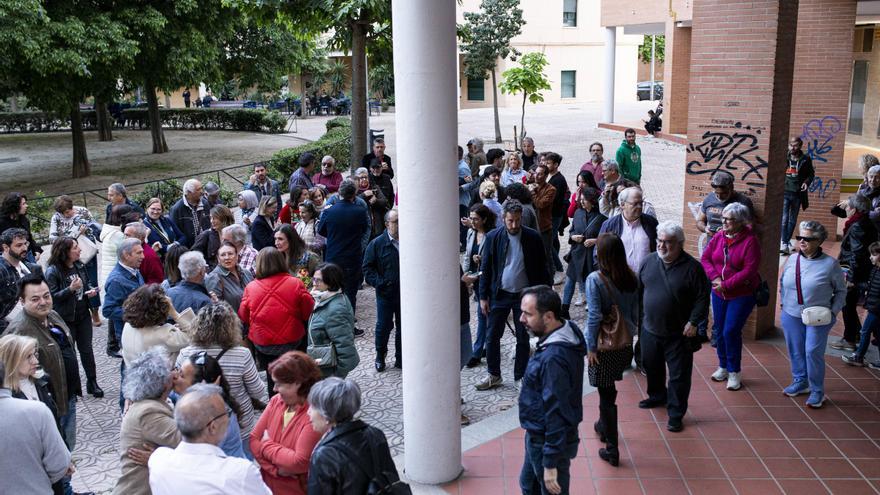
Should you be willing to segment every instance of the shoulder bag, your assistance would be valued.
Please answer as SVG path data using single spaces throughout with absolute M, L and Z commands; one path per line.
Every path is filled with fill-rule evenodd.
M 597 348 L 599 352 L 613 351 L 624 349 L 632 345 L 632 337 L 627 328 L 626 322 L 622 315 L 618 304 L 614 297 L 607 279 L 603 273 L 599 272 L 600 277 L 611 301 L 610 311 L 603 316 L 600 326 L 597 342 Z
M 337 368 L 338 364 L 336 347 L 332 340 L 327 344 L 316 345 L 312 333 L 312 328 L 309 324 L 308 335 L 308 340 L 307 353 L 316 363 L 321 370 L 333 373 Z
M 95 242 L 93 241 L 87 236 L 80 234 L 75 239 L 81 251 L 80 260 L 83 264 L 87 264 L 94 259 L 98 252 L 98 248 Z
M 833 314 L 829 308 L 822 306 L 812 306 L 803 308 L 801 315 L 803 324 L 807 326 L 821 326 L 830 324 L 833 318 Z M 804 300 L 802 292 L 800 270 L 800 262 L 801 256 L 799 252 L 796 262 L 796 272 L 795 276 L 797 296 L 798 305 L 804 306 Z

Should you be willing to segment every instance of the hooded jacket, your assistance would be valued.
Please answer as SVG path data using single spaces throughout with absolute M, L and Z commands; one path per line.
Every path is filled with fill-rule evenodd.
M 578 444 L 578 425 L 583 419 L 583 407 L 582 403 L 583 389 L 584 361 L 587 351 L 584 335 L 573 321 L 566 321 L 561 327 L 539 340 L 534 354 L 530 359 L 523 377 L 519 403 L 520 426 L 534 436 L 544 437 L 543 464 L 544 468 L 556 468 L 560 460 L 564 458 L 572 443 Z
M 759 268 L 761 257 L 760 243 L 751 228 L 746 225 L 733 239 L 728 246 L 726 235 L 721 232 L 713 237 L 704 250 L 701 259 L 701 263 L 710 282 L 720 277 L 722 281 L 723 295 L 713 291 L 715 295 L 725 300 L 731 300 L 740 297 L 753 294 L 760 282 Z

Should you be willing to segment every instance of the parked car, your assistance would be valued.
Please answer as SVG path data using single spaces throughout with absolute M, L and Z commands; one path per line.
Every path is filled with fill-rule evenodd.
M 637 84 L 637 101 L 650 100 L 650 93 L 651 81 L 645 81 Z M 662 100 L 663 96 L 663 81 L 655 81 L 654 86 L 654 93 L 655 91 L 654 100 Z

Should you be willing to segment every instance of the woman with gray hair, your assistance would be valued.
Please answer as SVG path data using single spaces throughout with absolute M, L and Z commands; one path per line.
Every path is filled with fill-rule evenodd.
M 836 321 L 836 316 L 844 306 L 846 295 L 846 282 L 838 261 L 822 251 L 821 246 L 828 234 L 824 226 L 817 221 L 802 221 L 797 237 L 799 254 L 790 257 L 785 265 L 780 282 L 780 295 L 782 302 L 781 320 L 790 359 L 793 382 L 782 391 L 791 398 L 809 392 L 806 405 L 812 408 L 821 408 L 826 398 L 824 388 L 825 365 L 824 356 L 829 331 Z
M 130 456 L 130 450 L 144 449 L 144 445 L 176 447 L 181 440 L 168 399 L 172 386 L 171 362 L 162 348 L 153 348 L 141 354 L 128 365 L 122 385 L 123 395 L 130 404 L 124 414 L 120 432 L 120 451 L 121 475 L 113 491 L 114 495 L 142 494 L 147 495 L 151 493 L 147 466 L 137 462 L 137 457 Z
M 877 228 L 867 215 L 872 203 L 865 196 L 858 194 L 853 194 L 845 201 L 843 211 L 838 207 L 831 212 L 846 219 L 844 226 L 844 236 L 841 243 L 838 261 L 845 273 L 847 290 L 846 301 L 843 310 L 844 332 L 842 338 L 831 343 L 832 348 L 850 352 L 854 351 L 859 340 L 862 325 L 857 310 L 858 302 L 867 284 L 872 265 L 870 259 L 869 246 L 878 239 Z
M 334 377 L 329 377 L 313 385 L 308 397 L 310 422 L 315 431 L 324 434 L 312 453 L 308 481 L 308 493 L 327 495 L 361 494 L 367 492 L 371 479 L 368 473 L 372 473 L 373 478 L 384 477 L 389 484 L 399 483 L 399 475 L 392 459 L 385 435 L 382 431 L 354 417 L 361 405 L 361 390 L 355 381 Z
M 247 241 L 250 242 L 250 229 L 258 214 L 259 199 L 254 191 L 246 189 L 238 193 L 237 200 L 239 208 L 234 211 L 234 223 L 240 225 L 245 228 L 247 232 Z
M 760 242 L 750 226 L 750 212 L 746 205 L 734 201 L 722 209 L 722 235 L 714 235 L 702 253 L 701 263 L 712 285 L 711 300 L 713 315 L 713 335 L 717 340 L 718 369 L 710 376 L 714 382 L 727 381 L 727 389 L 732 391 L 741 389 L 742 330 L 756 303 L 755 291 L 760 283 L 759 269 L 761 260 Z

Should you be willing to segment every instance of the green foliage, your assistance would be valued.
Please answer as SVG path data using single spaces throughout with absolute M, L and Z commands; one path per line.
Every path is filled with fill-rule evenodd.
M 464 12 L 465 23 L 458 26 L 458 33 L 462 43 L 461 49 L 464 54 L 465 74 L 469 79 L 485 79 L 489 77 L 489 73 L 495 69 L 498 59 L 505 59 L 510 56 L 517 57 L 520 53 L 510 46 L 511 39 L 521 34 L 522 27 L 525 23 L 522 16 L 523 11 L 519 8 L 520 0 L 483 0 L 480 5 L 480 12 Z
M 34 111 L 26 112 L 8 112 L 0 113 L 0 134 L 9 133 L 50 132 L 52 131 L 65 130 L 70 129 L 70 114 L 59 114 L 51 112 Z M 83 129 L 97 129 L 96 113 L 92 110 L 84 110 L 82 112 Z
M 348 77 L 348 66 L 344 63 L 340 61 L 336 61 L 331 65 L 327 76 L 331 89 L 331 94 L 335 97 L 340 91 L 344 91 L 347 84 Z
M 41 243 L 48 242 L 48 235 L 52 216 L 55 212 L 54 207 L 54 197 L 46 196 L 42 190 L 36 190 L 33 195 L 28 197 L 28 209 L 27 216 L 31 224 L 31 231 L 37 241 Z
M 540 91 L 551 89 L 550 83 L 543 71 L 548 62 L 543 53 L 532 52 L 523 56 L 520 61 L 520 66 L 506 70 L 502 75 L 504 79 L 498 87 L 502 92 L 508 94 L 516 94 L 520 93 L 523 95 L 520 138 L 525 137 L 526 133 L 524 124 L 525 106 L 527 100 L 533 104 L 545 101 Z
M 641 62 L 650 64 L 651 60 L 651 35 L 644 35 L 643 44 L 639 46 L 638 51 L 639 58 Z M 665 35 L 656 35 L 655 54 L 655 59 L 657 63 L 663 63 L 665 59 Z
M 293 148 L 282 149 L 274 154 L 270 161 L 270 173 L 276 179 L 286 181 L 297 167 L 299 156 L 306 152 L 310 152 L 319 158 L 328 155 L 333 156 L 336 162 L 336 170 L 345 171 L 349 169 L 348 162 L 351 151 L 351 124 L 349 118 L 339 117 L 328 121 L 326 125 L 328 130 L 322 137 L 315 141 Z
M 153 198 L 158 197 L 162 202 L 163 207 L 167 210 L 182 197 L 182 181 L 178 179 L 166 179 L 144 185 L 141 189 L 130 198 L 134 202 L 142 207 L 146 205 L 149 200 Z M 215 175 L 203 175 L 193 177 L 200 180 L 203 184 L 210 181 L 220 185 L 220 198 L 227 206 L 231 205 L 236 207 L 236 198 L 240 188 L 232 189 Z
M 373 66 L 369 67 L 369 75 L 370 93 L 375 96 L 377 94 L 380 99 L 394 98 L 394 77 L 393 64 L 386 63 L 381 65 Z
M 188 130 L 228 130 L 277 133 L 282 132 L 287 124 L 287 119 L 276 111 L 269 112 L 261 109 L 225 108 L 183 108 L 179 109 L 160 109 L 159 114 L 164 127 Z M 149 128 L 148 110 L 144 108 L 127 109 L 122 112 L 123 118 L 127 125 L 142 128 Z

